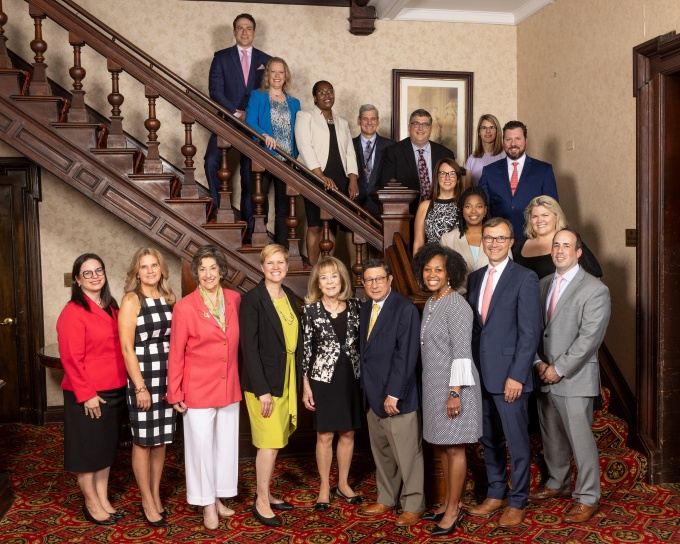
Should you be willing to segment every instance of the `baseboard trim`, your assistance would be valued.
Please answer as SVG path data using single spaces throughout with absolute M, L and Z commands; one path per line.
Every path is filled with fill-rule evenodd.
M 11 506 L 14 501 L 14 496 L 11 487 L 10 477 L 6 474 L 2 473 L 0 476 L 0 520 L 4 518 L 5 515 Z
M 48 406 L 44 414 L 44 424 L 53 423 L 63 423 L 64 419 L 64 410 L 63 406 Z

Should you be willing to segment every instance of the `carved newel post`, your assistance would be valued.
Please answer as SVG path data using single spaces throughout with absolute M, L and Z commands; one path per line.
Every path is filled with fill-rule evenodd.
M 411 243 L 409 230 L 409 224 L 413 219 L 413 215 L 409 213 L 409 206 L 412 201 L 418 197 L 419 191 L 409 189 L 395 180 L 393 178 L 383 189 L 371 194 L 372 198 L 381 205 L 382 213 L 384 240 L 383 253 L 391 245 L 395 233 L 399 232 L 407 245 Z

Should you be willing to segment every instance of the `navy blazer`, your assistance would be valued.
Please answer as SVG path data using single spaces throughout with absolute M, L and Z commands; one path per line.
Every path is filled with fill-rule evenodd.
M 378 134 L 376 134 L 375 146 L 373 152 L 373 165 L 369 180 L 366 180 L 364 168 L 364 152 L 361 141 L 361 136 L 353 137 L 353 143 L 357 159 L 357 163 L 359 171 L 358 176 L 359 194 L 355 202 L 364 208 L 376 218 L 380 218 L 380 213 L 379 206 L 370 196 L 371 193 L 380 189 L 380 172 L 382 167 L 384 154 L 386 149 L 395 143 L 394 141 Z
M 550 196 L 559 201 L 555 178 L 551 164 L 526 156 L 525 162 L 514 197 L 510 189 L 510 177 L 508 171 L 508 164 L 506 160 L 500 160 L 483 167 L 479 185 L 486 193 L 488 198 L 490 217 L 500 216 L 510 220 L 513 226 L 515 238 L 524 238 L 524 210 L 533 198 L 543 195 Z
M 251 59 L 248 82 L 244 81 L 240 58 L 237 45 L 216 52 L 212 61 L 209 74 L 209 92 L 210 98 L 218 103 L 232 113 L 238 110 L 246 110 L 251 91 L 260 87 L 264 68 L 271 57 L 267 54 L 253 47 Z
M 254 90 L 250 94 L 250 96 L 246 110 L 246 117 L 245 122 L 259 133 L 274 137 L 274 134 L 271 119 L 271 108 L 268 91 Z M 300 102 L 298 99 L 285 94 L 290 113 L 291 134 L 293 146 L 291 155 L 295 158 L 299 155 L 296 147 L 294 131 L 296 115 L 301 108 Z M 272 154 L 276 154 L 276 151 L 269 149 Z
M 373 412 L 380 417 L 389 417 L 384 409 L 384 402 L 388 395 L 398 398 L 397 407 L 401 414 L 410 413 L 420 409 L 419 385 L 416 376 L 416 367 L 419 356 L 420 317 L 417 308 L 409 299 L 391 289 L 375 323 L 370 338 L 366 340 L 372 309 L 373 300 L 365 301 L 361 308 L 360 323 L 361 384 L 366 398 Z
M 488 266 L 472 272 L 468 277 L 468 301 L 474 312 L 472 343 L 473 358 L 479 370 L 484 389 L 491 394 L 503 394 L 507 376 L 523 384 L 522 393 L 533 391 L 532 371 L 542 330 L 541 296 L 538 278 L 535 273 L 509 260 L 494 289 L 487 316 L 486 324 L 482 324 L 478 306 L 481 296 L 480 289 Z
M 285 376 L 287 355 L 283 330 L 280 318 L 266 288 L 264 280 L 242 296 L 239 315 L 240 343 L 243 359 L 241 378 L 242 390 L 251 392 L 257 397 L 269 393 L 277 397 L 282 397 Z M 297 387 L 300 388 L 302 377 L 301 373 L 303 348 L 302 323 L 296 307 L 294 294 L 288 287 L 282 286 L 298 322 L 298 339 L 296 351 L 296 365 Z

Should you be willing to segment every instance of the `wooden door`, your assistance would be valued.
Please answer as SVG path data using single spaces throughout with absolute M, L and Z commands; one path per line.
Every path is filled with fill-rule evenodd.
M 7 383 L 0 391 L 0 422 L 42 423 L 45 409 L 45 373 L 38 360 L 37 353 L 42 344 L 43 333 L 39 238 L 38 224 L 39 174 L 38 167 L 26 159 L 1 158 L 0 163 L 0 379 Z

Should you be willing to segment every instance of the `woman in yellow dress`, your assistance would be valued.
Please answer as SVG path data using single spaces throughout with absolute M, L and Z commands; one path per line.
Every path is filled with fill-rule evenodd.
M 271 244 L 263 249 L 260 257 L 264 279 L 253 289 L 243 296 L 240 314 L 241 345 L 243 356 L 243 369 L 241 381 L 250 421 L 253 443 L 258 450 L 256 458 L 256 473 L 257 489 L 252 509 L 253 516 L 261 523 L 268 526 L 279 526 L 282 522 L 273 510 L 290 510 L 294 507 L 290 503 L 271 495 L 270 490 L 275 461 L 279 450 L 287 445 L 290 434 L 295 430 L 297 422 L 297 385 L 301 380 L 300 376 L 302 349 L 302 329 L 292 290 L 282 285 L 288 269 L 288 250 L 281 245 Z

